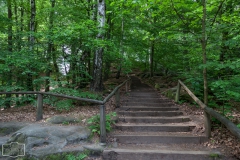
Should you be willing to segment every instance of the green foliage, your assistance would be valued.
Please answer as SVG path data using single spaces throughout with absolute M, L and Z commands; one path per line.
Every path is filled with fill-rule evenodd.
M 73 108 L 73 100 L 67 99 L 63 99 L 65 100 L 58 100 L 55 104 L 55 105 L 58 111 L 59 110 L 71 110 L 69 109 Z
M 237 126 L 240 130 L 240 124 L 239 124 Z
M 222 123 L 220 121 L 213 117 L 211 117 L 211 121 L 213 124 L 217 124 L 220 125 Z
M 73 89 L 69 88 L 59 87 L 50 91 L 53 93 L 62 94 L 70 96 L 74 96 L 82 98 L 86 98 L 90 99 L 101 100 L 102 98 L 100 94 L 98 93 L 93 93 L 88 91 L 84 91 L 82 92 L 78 90 Z
M 77 156 L 72 155 L 74 154 L 70 154 L 66 156 L 66 160 L 84 160 L 84 157 L 85 159 L 88 155 L 84 153 L 82 153 Z
M 87 120 L 88 126 L 89 124 L 89 129 L 91 130 L 92 134 L 97 133 L 99 136 L 100 134 L 100 116 L 99 114 L 94 116 L 93 116 Z M 111 131 L 113 123 L 114 124 L 115 124 L 115 120 L 114 122 L 113 117 L 116 117 L 116 112 L 111 112 L 113 113 L 106 114 L 106 131 L 109 132 Z
M 90 99 L 101 100 L 102 98 L 102 97 L 99 93 L 85 92 L 80 92 L 80 91 L 69 88 L 60 87 L 52 90 L 50 91 L 53 93 L 62 94 L 64 95 L 73 96 L 81 98 L 86 98 Z M 75 106 L 73 105 L 79 102 L 77 100 L 65 99 L 60 98 L 53 96 L 46 96 L 46 98 L 44 98 L 44 103 L 47 104 L 51 105 L 51 106 L 55 107 L 59 110 L 69 110 Z

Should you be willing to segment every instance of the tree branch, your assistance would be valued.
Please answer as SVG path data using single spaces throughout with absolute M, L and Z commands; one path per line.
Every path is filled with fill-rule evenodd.
M 213 26 L 216 21 L 217 16 L 219 13 L 222 7 L 224 2 L 226 1 L 224 0 L 223 0 L 219 6 L 217 11 L 212 22 L 210 26 L 211 28 L 209 35 L 209 38 L 212 33 Z
M 173 1 L 174 0 L 171 0 L 171 3 L 174 10 L 177 15 L 184 25 L 188 26 L 188 24 L 184 21 L 185 19 L 183 15 L 179 14 L 179 13 L 175 7 Z M 196 36 L 196 34 L 190 30 L 189 31 L 189 32 Z

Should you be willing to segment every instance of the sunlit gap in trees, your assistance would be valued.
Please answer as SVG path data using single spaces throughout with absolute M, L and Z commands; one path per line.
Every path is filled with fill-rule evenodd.
M 58 60 L 59 64 L 58 62 L 58 66 L 60 71 L 63 75 L 67 75 L 67 73 L 68 73 L 70 69 L 70 65 L 69 58 L 68 58 L 70 54 L 71 56 L 71 50 L 68 46 L 64 45 L 62 47 L 63 56 L 60 56 Z

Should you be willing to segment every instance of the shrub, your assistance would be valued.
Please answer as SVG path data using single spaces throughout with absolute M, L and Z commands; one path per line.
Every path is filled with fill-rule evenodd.
M 100 134 L 100 115 L 98 114 L 99 115 L 95 115 L 88 119 L 87 122 L 89 125 L 89 129 L 91 130 L 92 134 L 97 133 L 99 136 Z M 113 123 L 114 124 L 115 124 L 115 120 L 114 122 L 113 117 L 116 117 L 116 112 L 112 112 L 106 115 L 106 131 L 109 132 L 111 131 Z

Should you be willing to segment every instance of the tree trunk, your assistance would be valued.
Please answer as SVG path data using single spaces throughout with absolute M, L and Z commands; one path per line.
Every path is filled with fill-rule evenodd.
M 104 75 L 104 81 L 108 79 L 109 77 L 111 65 L 111 61 L 113 61 L 109 58 L 106 58 L 105 60 Z M 109 15 L 108 13 L 107 23 L 109 27 L 108 26 L 108 30 L 106 34 L 107 37 L 106 37 L 109 41 L 111 38 L 112 30 L 113 26 L 112 17 L 112 13 L 110 13 Z
M 9 55 L 12 53 L 13 49 L 13 44 L 12 39 L 13 41 L 12 34 L 13 34 L 12 27 L 12 4 L 11 0 L 8 0 L 7 2 L 8 18 L 10 22 L 8 25 L 8 49 Z M 13 67 L 9 66 L 8 65 L 9 71 L 7 74 L 7 85 L 9 88 L 12 84 L 12 68 Z M 11 94 L 6 94 L 6 99 L 5 104 L 6 108 L 10 108 L 10 102 Z
M 94 57 L 93 70 L 93 74 L 92 78 L 93 78 L 91 82 L 90 89 L 91 91 L 98 92 L 102 91 L 104 88 L 102 80 L 102 71 L 103 53 L 104 49 L 102 47 L 98 47 L 95 52 Z M 102 40 L 104 39 L 104 35 L 105 19 L 105 0 L 98 0 L 98 16 L 99 28 L 99 32 L 97 36 L 98 40 Z
M 153 77 L 154 73 L 153 69 L 154 67 L 153 60 L 155 48 L 155 40 L 152 40 L 151 42 L 150 55 L 150 77 Z
M 207 42 L 206 29 L 206 0 L 202 0 L 203 9 L 202 26 L 202 38 L 201 42 L 202 48 L 203 64 L 205 65 L 207 60 L 206 51 Z M 206 65 L 203 70 L 203 74 L 204 86 L 204 101 L 205 105 L 208 105 L 208 87 L 207 74 L 207 70 Z
M 30 22 L 30 35 L 29 39 L 30 43 L 30 50 L 32 53 L 34 49 L 34 45 L 35 39 L 33 34 L 35 31 L 35 21 L 36 11 L 36 7 L 35 0 L 30 0 L 31 13 Z
M 120 65 L 117 72 L 116 77 L 116 79 L 119 79 L 121 74 L 122 66 L 123 57 L 124 51 L 123 45 L 124 31 L 124 17 L 122 17 L 122 21 L 121 26 L 122 24 L 121 29 L 121 33 L 120 48 L 120 52 L 121 56 L 120 61 Z
M 51 6 L 52 10 L 50 11 L 49 20 L 49 31 L 50 37 L 48 41 L 48 50 L 47 48 L 48 59 L 51 59 L 53 51 L 54 51 L 54 45 L 52 39 L 52 35 L 53 35 L 52 31 L 53 27 L 53 17 L 54 13 L 53 9 L 55 6 L 55 0 L 50 0 L 51 4 Z M 48 92 L 50 89 L 50 84 L 51 68 L 51 64 L 49 61 L 48 66 L 46 72 L 46 77 L 47 75 L 48 79 L 46 79 L 45 84 L 45 92 Z
M 35 38 L 33 34 L 35 31 L 35 21 L 36 11 L 36 7 L 35 0 L 30 0 L 30 6 L 31 10 L 30 23 L 29 27 L 30 27 L 29 45 L 30 54 L 33 55 L 34 49 Z M 27 73 L 27 90 L 29 91 L 31 91 L 35 90 L 33 88 L 33 79 L 32 68 L 31 64 L 28 65 L 30 65 L 29 69 L 31 70 Z

